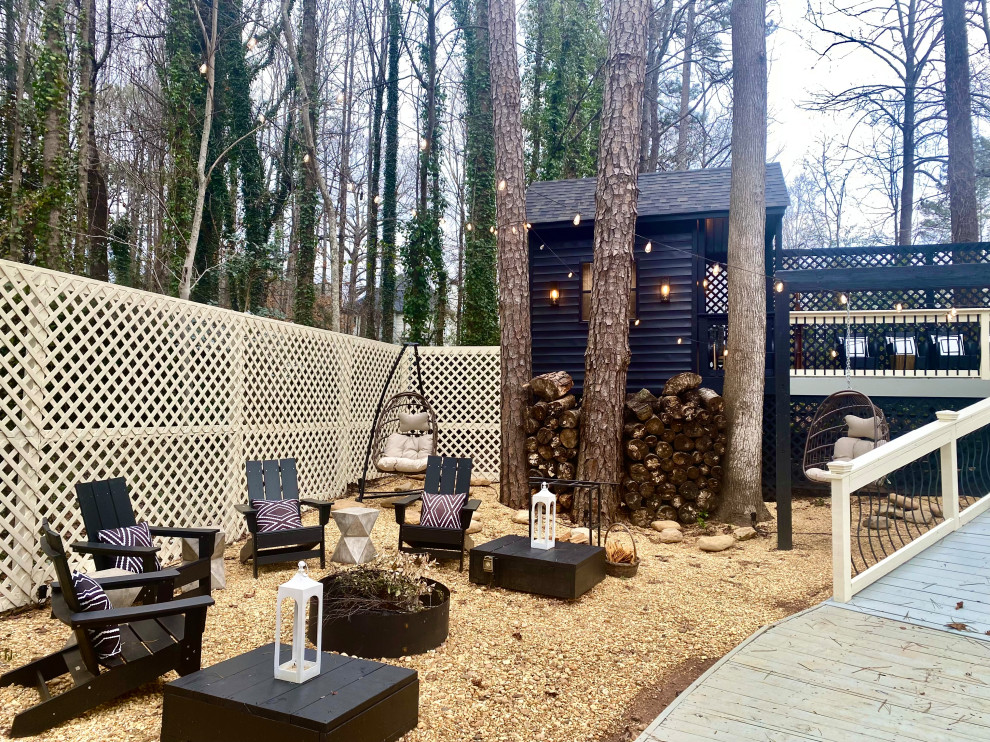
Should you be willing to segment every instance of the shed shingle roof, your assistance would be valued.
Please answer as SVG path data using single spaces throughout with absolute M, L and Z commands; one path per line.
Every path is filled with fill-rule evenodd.
M 727 167 L 685 171 L 648 173 L 639 175 L 639 188 L 638 213 L 640 217 L 694 215 L 729 211 L 730 171 Z M 595 213 L 596 178 L 535 182 L 527 190 L 527 220 L 533 224 L 569 221 L 579 212 L 585 220 L 592 221 Z M 780 163 L 767 163 L 766 176 L 766 209 L 785 209 L 789 202 L 788 193 Z

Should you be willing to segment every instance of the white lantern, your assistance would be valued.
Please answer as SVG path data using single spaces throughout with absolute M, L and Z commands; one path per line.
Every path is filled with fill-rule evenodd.
M 547 550 L 554 547 L 556 538 L 556 496 L 548 490 L 546 483 L 543 483 L 542 487 L 538 493 L 532 496 L 530 519 L 530 532 L 531 548 Z
M 323 585 L 307 576 L 305 562 L 300 560 L 298 572 L 286 583 L 278 586 L 274 657 L 274 678 L 293 682 L 302 683 L 319 675 L 321 668 Z M 281 662 L 282 604 L 285 599 L 291 599 L 294 604 L 294 618 L 292 630 L 291 657 L 287 662 Z M 306 618 L 307 608 L 315 597 L 317 601 L 318 609 L 316 628 L 316 649 L 315 660 L 309 660 L 305 658 L 306 642 Z

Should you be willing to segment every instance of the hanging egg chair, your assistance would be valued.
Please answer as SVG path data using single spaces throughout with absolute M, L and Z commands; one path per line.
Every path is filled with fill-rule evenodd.
M 834 393 L 825 399 L 816 412 L 808 432 L 803 459 L 803 472 L 809 481 L 817 483 L 828 483 L 828 463 L 834 461 L 849 461 L 889 441 L 890 437 L 889 425 L 882 410 L 873 403 L 868 396 L 855 390 L 850 389 Z
M 373 434 L 372 461 L 378 471 L 384 473 L 421 473 L 425 471 L 428 457 L 437 454 L 438 432 L 437 415 L 429 401 L 420 393 L 408 391 L 394 395 L 383 407 Z

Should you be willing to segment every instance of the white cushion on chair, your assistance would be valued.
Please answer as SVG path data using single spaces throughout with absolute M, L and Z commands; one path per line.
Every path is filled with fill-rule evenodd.
M 394 433 L 386 439 L 382 456 L 375 465 L 379 471 L 391 472 L 416 473 L 425 471 L 428 457 L 433 454 L 433 441 L 432 436 L 420 435 L 422 436 L 405 435 L 401 433 Z
M 805 474 L 809 480 L 817 482 L 829 482 L 827 471 L 816 467 L 806 469 Z
M 876 417 L 866 418 L 862 418 L 852 415 L 847 415 L 844 419 L 848 429 L 848 437 L 874 440 L 876 436 L 879 421 Z
M 399 429 L 400 433 L 406 433 L 416 431 L 427 431 L 429 428 L 429 415 L 426 411 L 419 413 L 408 413 L 398 412 Z

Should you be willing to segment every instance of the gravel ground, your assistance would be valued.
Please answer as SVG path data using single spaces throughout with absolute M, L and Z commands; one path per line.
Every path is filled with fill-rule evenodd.
M 778 553 L 773 534 L 742 542 L 727 551 L 711 554 L 700 552 L 694 544 L 702 529 L 688 528 L 683 543 L 655 544 L 656 532 L 634 528 L 641 560 L 638 576 L 628 581 L 609 577 L 576 602 L 566 602 L 470 585 L 467 571 L 459 574 L 456 562 L 443 563 L 432 574 L 452 589 L 450 638 L 442 647 L 423 655 L 392 661 L 418 670 L 421 684 L 419 728 L 404 737 L 405 742 L 596 741 L 615 731 L 639 692 L 656 685 L 686 661 L 719 657 L 759 627 L 829 597 L 830 587 L 830 510 L 803 499 L 794 508 L 795 550 Z M 250 566 L 237 562 L 240 542 L 227 548 L 227 589 L 215 592 L 216 606 L 209 611 L 202 659 L 206 666 L 273 640 L 276 586 L 292 575 L 291 565 L 264 567 L 259 581 L 252 580 Z M 35 738 L 46 742 L 147 741 L 159 739 L 162 680 Z M 6 670 L 58 649 L 69 633 L 44 610 L 30 610 L 0 620 L 0 670 Z M 526 526 L 511 523 L 512 511 L 498 504 L 496 487 L 475 487 L 472 495 L 483 500 L 478 517 L 484 529 L 473 537 L 478 544 L 508 533 L 526 534 Z M 14 713 L 36 701 L 35 690 L 3 687 L 0 691 L 0 738 L 8 731 Z M 392 512 L 384 508 L 372 535 L 380 551 L 394 550 L 398 531 Z M 328 555 L 337 536 L 330 524 Z M 768 522 L 759 529 L 766 535 L 773 524 Z

